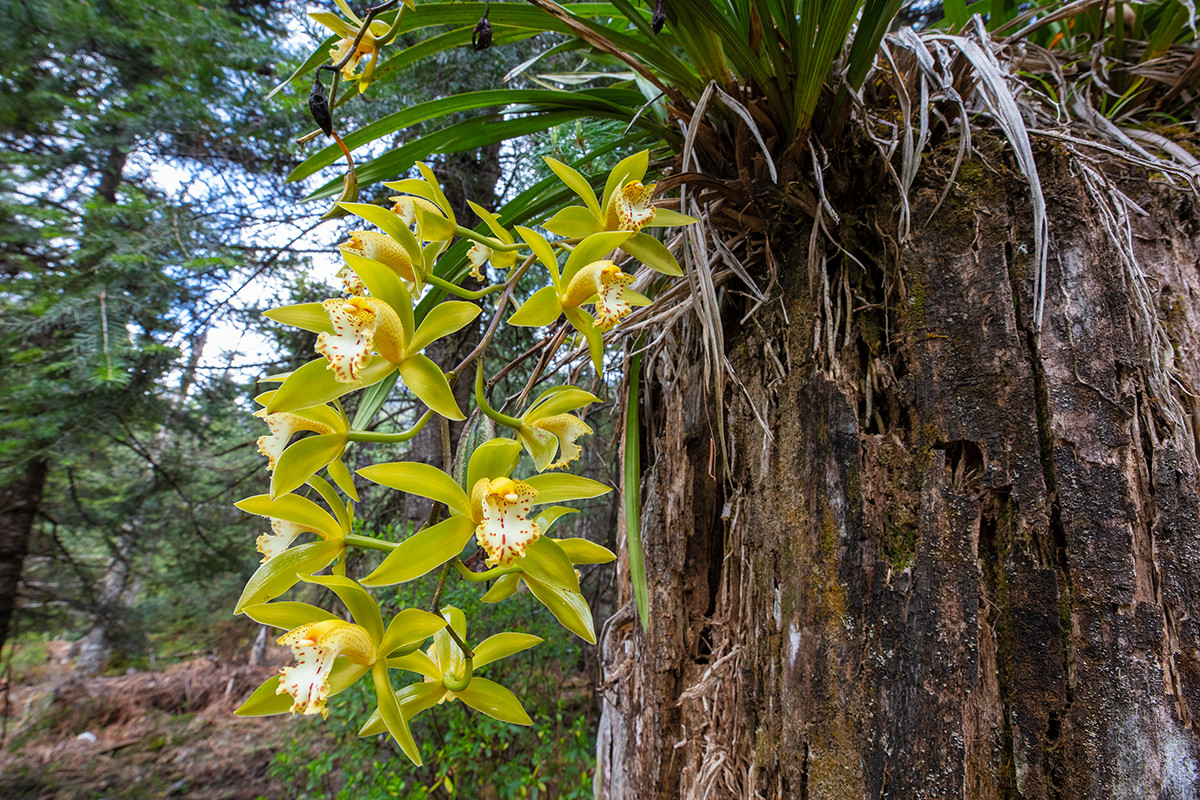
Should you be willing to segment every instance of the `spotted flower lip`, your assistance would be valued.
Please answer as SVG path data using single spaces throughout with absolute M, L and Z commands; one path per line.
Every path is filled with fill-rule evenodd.
M 573 414 L 563 413 L 527 421 L 519 431 L 519 438 L 534 457 L 535 465 L 539 471 L 564 467 L 580 457 L 582 449 L 576 440 L 582 436 L 593 434 L 593 429 Z M 557 451 L 560 456 L 556 459 L 552 458 Z
M 401 322 L 394 309 L 384 301 L 371 297 L 354 297 L 347 299 L 331 299 L 323 302 L 322 306 L 329 315 L 334 331 L 319 334 L 315 350 L 328 359 L 328 367 L 339 383 L 354 384 L 359 382 L 361 371 L 370 362 L 372 349 L 394 363 L 402 360 L 405 341 Z
M 631 288 L 636 278 L 625 273 L 611 261 L 600 260 L 583 267 L 571 280 L 561 298 L 563 308 L 575 308 L 589 302 L 595 302 L 595 327 L 602 332 L 611 329 L 632 312 L 632 307 L 646 305 L 650 302 L 642 295 Z
M 301 625 L 280 637 L 277 643 L 290 647 L 297 665 L 281 668 L 277 694 L 289 694 L 295 699 L 290 712 L 329 717 L 326 702 L 330 690 L 328 678 L 337 657 L 341 654 L 357 665 L 370 666 L 376 659 L 375 646 L 367 630 L 361 626 L 335 619 Z
M 265 533 L 259 536 L 256 542 L 257 551 L 264 557 L 260 561 L 264 563 L 283 552 L 304 532 L 318 532 L 315 528 L 287 520 L 276 518 L 271 518 L 272 533 Z
M 528 484 L 508 478 L 487 479 L 482 477 L 477 483 L 473 495 L 477 498 L 479 522 L 476 528 L 476 540 L 486 553 L 488 566 L 509 566 L 518 558 L 523 556 L 528 545 L 537 539 L 540 534 L 538 524 L 527 517 L 538 492 Z
M 637 180 L 627 182 L 620 190 L 612 193 L 607 211 L 607 229 L 637 232 L 654 220 L 656 210 L 651 201 L 657 184 L 644 185 Z
M 487 262 L 492 258 L 494 254 L 493 250 L 489 247 L 480 243 L 475 243 L 469 250 L 467 256 L 471 266 L 470 274 L 476 281 L 484 281 L 485 277 L 484 268 Z

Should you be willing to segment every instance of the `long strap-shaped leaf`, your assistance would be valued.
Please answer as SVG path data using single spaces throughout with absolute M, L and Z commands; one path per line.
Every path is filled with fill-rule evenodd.
M 641 355 L 637 348 L 641 346 L 642 341 L 640 336 L 629 366 L 624 435 L 624 466 L 623 473 L 624 513 L 631 582 L 638 614 L 644 631 L 648 629 L 648 591 L 640 524 L 640 443 L 638 410 Z

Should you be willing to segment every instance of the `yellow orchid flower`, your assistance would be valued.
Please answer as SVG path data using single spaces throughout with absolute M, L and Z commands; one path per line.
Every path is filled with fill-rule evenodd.
M 549 243 L 537 231 L 517 226 L 518 231 L 550 274 L 552 285 L 536 291 L 509 319 L 511 325 L 537 327 L 548 325 L 564 313 L 573 327 L 586 337 L 597 373 L 602 371 L 603 342 L 600 334 L 610 329 L 631 312 L 633 307 L 651 305 L 651 300 L 631 288 L 635 278 L 624 273 L 612 261 L 596 258 L 624 246 L 631 235 L 628 231 L 601 232 L 587 236 L 570 252 L 560 277 L 556 258 Z M 580 307 L 594 303 L 595 317 Z
M 538 472 L 564 467 L 581 455 L 583 449 L 575 442 L 579 437 L 592 434 L 593 430 L 577 416 L 566 412 L 578 409 L 599 400 L 593 394 L 573 387 L 559 386 L 548 390 L 538 397 L 520 418 L 521 425 L 517 434 L 518 440 L 533 459 Z M 553 458 L 557 452 L 560 458 Z
M 614 191 L 610 196 L 606 216 L 606 229 L 630 231 L 636 233 L 655 219 L 656 209 L 650 202 L 657 184 L 643 185 L 638 179 L 627 182 L 619 191 Z
M 274 471 L 278 459 L 295 433 L 305 431 L 321 434 L 330 434 L 334 432 L 332 427 L 323 423 L 307 419 L 292 413 L 282 413 L 268 414 L 265 409 L 261 409 L 253 414 L 264 420 L 269 427 L 270 433 L 258 438 L 256 442 L 258 452 L 268 458 L 268 471 Z
M 602 332 L 609 330 L 631 312 L 634 305 L 650 305 L 650 300 L 630 288 L 635 280 L 633 276 L 625 274 L 612 261 L 600 260 L 587 265 L 576 274 L 559 298 L 564 309 L 577 308 L 585 304 L 594 304 L 596 329 Z
M 570 166 L 549 157 L 545 160 L 557 177 L 582 199 L 584 206 L 568 206 L 560 210 L 543 225 L 550 232 L 572 239 L 581 239 L 600 232 L 627 232 L 633 235 L 619 245 L 622 250 L 658 272 L 674 276 L 683 275 L 678 262 L 660 241 L 644 232 L 643 228 L 657 228 L 693 224 L 697 219 L 669 209 L 658 208 L 651 204 L 656 185 L 642 183 L 649 165 L 648 151 L 642 151 L 620 161 L 609 174 L 602 196 L 598 199 L 589 180 Z
M 343 79 L 350 80 L 356 77 L 356 72 L 363 58 L 370 57 L 368 63 L 359 79 L 359 92 L 364 91 L 371 82 L 381 48 L 393 38 L 390 25 L 382 20 L 374 20 L 364 32 L 356 48 L 354 42 L 363 23 L 344 0 L 334 0 L 348 19 L 329 12 L 317 11 L 309 12 L 309 17 L 341 37 L 329 51 L 332 64 L 338 64 L 349 54 L 350 58 L 342 67 Z M 412 0 L 407 0 L 405 6 L 412 7 Z
M 510 477 L 519 460 L 521 445 L 511 439 L 493 439 L 476 448 L 468 461 L 465 485 L 470 487 L 469 493 L 452 477 L 430 465 L 413 462 L 396 462 L 366 466 L 357 473 L 376 483 L 444 503 L 449 511 L 448 519 L 417 532 L 398 545 L 372 573 L 360 580 L 365 586 L 386 586 L 409 581 L 460 555 L 473 537 L 480 546 L 491 564 L 509 564 L 521 557 L 540 534 L 540 527 L 530 519 L 530 510 L 534 505 L 594 497 L 609 491 L 605 485 L 579 476 L 560 474 L 539 474 L 520 481 Z
M 411 760 L 420 766 L 420 756 L 388 676 L 389 659 L 413 655 L 427 638 L 446 626 L 445 618 L 419 609 L 407 608 L 396 614 L 385 628 L 378 604 L 359 584 L 343 576 L 302 575 L 302 580 L 328 588 L 338 595 L 351 614 L 353 622 L 344 621 L 326 610 L 302 602 L 258 603 L 240 605 L 238 610 L 261 624 L 288 629 L 277 641 L 291 648 L 296 664 L 282 667 L 279 674 L 263 683 L 235 712 L 238 716 L 262 716 L 287 712 L 328 717 L 327 699 L 347 689 L 370 671 L 374 684 L 378 707 L 379 732 L 388 731 Z
M 329 676 L 337 656 L 345 656 L 354 664 L 369 667 L 376 661 L 376 649 L 365 627 L 338 619 L 331 619 L 299 626 L 278 638 L 278 643 L 291 648 L 298 666 L 281 668 L 277 694 L 288 694 L 294 699 L 290 712 L 308 715 L 319 714 L 324 718 L 329 717 L 326 702 L 329 692 Z
M 466 641 L 466 618 L 461 610 L 451 606 L 442 608 L 442 616 L 447 624 L 434 634 L 433 643 L 427 650 L 389 659 L 388 666 L 414 672 L 423 676 L 423 682 L 409 686 L 397 693 L 404 717 L 408 720 L 434 706 L 456 699 L 473 709 L 501 721 L 521 725 L 533 724 L 520 701 L 511 691 L 497 683 L 475 675 L 475 671 L 489 664 L 539 644 L 543 641 L 540 637 L 516 632 L 502 632 L 489 637 L 465 654 L 459 643 Z M 383 720 L 374 714 L 360 732 L 360 737 L 383 731 Z

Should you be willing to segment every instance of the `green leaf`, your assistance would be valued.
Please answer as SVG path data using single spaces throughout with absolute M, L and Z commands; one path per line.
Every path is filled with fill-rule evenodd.
M 603 213 L 589 181 L 581 174 L 571 167 L 553 158 L 545 157 L 545 162 L 562 181 L 584 201 L 586 207 L 584 211 L 590 212 L 589 219 L 594 224 L 603 219 Z M 547 229 L 560 235 L 574 235 L 572 234 L 564 234 L 546 225 Z
M 323 357 L 311 361 L 289 374 L 272 398 L 267 408 L 268 413 L 288 412 L 329 402 L 346 394 L 376 383 L 396 369 L 396 365 L 380 356 L 376 356 L 360 373 L 361 381 L 357 384 L 339 383 L 327 366 L 329 362 Z
M 532 593 L 556 618 L 565 628 L 592 644 L 596 643 L 595 631 L 591 613 L 582 595 L 576 592 L 570 592 L 545 584 L 527 576 L 523 578 Z
M 460 692 L 456 692 L 455 696 L 468 706 L 497 720 L 519 725 L 531 725 L 532 721 L 524 710 L 520 702 L 510 690 L 488 679 L 474 677 L 467 688 Z
M 472 454 L 468 464 L 466 490 L 469 494 L 481 478 L 491 479 L 508 476 L 515 467 L 520 457 L 520 444 L 514 440 L 497 438 L 489 440 L 478 447 Z
M 291 548 L 262 563 L 247 583 L 233 613 L 241 613 L 246 606 L 261 604 L 278 597 L 300 581 L 300 574 L 310 575 L 329 565 L 343 550 L 342 542 L 321 540 Z
M 385 379 L 369 387 L 362 396 L 351 427 L 356 430 L 366 430 L 376 414 L 386 401 L 399 377 L 399 372 L 391 372 Z
M 361 579 L 362 585 L 379 586 L 398 584 L 420 577 L 459 555 L 474 534 L 475 525 L 469 517 L 453 516 L 448 519 L 416 533 L 397 546 L 372 573 Z
M 368 466 L 361 469 L 357 473 L 370 480 L 384 486 L 444 503 L 458 515 L 470 518 L 471 512 L 468 495 L 464 491 L 448 474 L 431 465 L 417 462 L 392 462 Z
M 550 324 L 559 318 L 563 311 L 555 286 L 545 286 L 537 291 L 528 299 L 510 316 L 508 321 L 510 325 L 525 327 L 542 327 Z
M 499 577 L 490 589 L 480 598 L 483 603 L 498 603 L 512 596 L 516 592 L 519 587 L 520 577 L 519 573 L 512 573 Z
M 418 328 L 408 348 L 409 352 L 417 352 L 422 350 L 432 342 L 459 330 L 477 318 L 481 312 L 481 308 L 473 303 L 458 301 L 448 301 L 439 304 L 432 309 Z
M 340 539 L 343 535 L 342 526 L 324 509 L 314 502 L 298 495 L 289 494 L 273 499 L 268 495 L 258 495 L 236 502 L 235 506 L 243 511 L 260 516 L 282 519 L 296 523 L 314 531 L 324 532 L 330 539 Z
M 397 613 L 389 624 L 380 644 L 380 652 L 386 657 L 397 650 L 419 644 L 445 626 L 445 620 L 440 616 L 415 608 L 408 608 Z
M 330 433 L 300 439 L 287 447 L 277 460 L 275 469 L 271 474 L 270 493 L 272 497 L 278 498 L 294 490 L 305 483 L 311 476 L 341 456 L 346 444 L 346 435 L 339 433 Z
M 263 312 L 264 316 L 276 322 L 316 333 L 333 332 L 333 328 L 328 314 L 320 303 L 315 302 L 277 307 Z
M 494 662 L 535 646 L 544 640 L 540 637 L 529 634 L 513 632 L 501 632 L 486 639 L 473 648 L 474 655 L 473 668 L 477 670 L 487 664 Z
M 644 631 L 648 631 L 648 589 L 640 524 L 640 483 L 641 479 L 640 458 L 640 436 L 638 410 L 640 388 L 641 345 L 644 337 L 639 336 L 631 359 L 627 381 L 628 387 L 625 408 L 622 485 L 624 496 L 624 515 L 631 582 L 638 614 Z
M 305 603 L 293 601 L 281 601 L 279 602 L 255 604 L 244 607 L 241 613 L 261 624 L 279 628 L 289 631 L 303 625 L 337 618 L 335 615 L 321 608 Z
M 459 409 L 445 374 L 432 360 L 418 352 L 406 359 L 397 366 L 405 384 L 420 400 L 437 413 L 451 420 L 462 420 L 466 417 Z
M 387 674 L 387 665 L 384 660 L 376 663 L 371 670 L 377 698 L 379 713 L 387 729 L 408 758 L 417 766 L 422 766 L 420 754 L 402 712 L 398 701 Z
M 677 261 L 664 244 L 655 238 L 644 233 L 639 233 L 621 245 L 623 250 L 655 271 L 671 276 L 680 276 L 684 274 Z
M 551 586 L 574 592 L 580 592 L 578 579 L 572 562 L 563 550 L 552 540 L 544 536 L 540 536 L 529 544 L 524 555 L 520 560 L 521 569 L 525 574 Z
M 576 475 L 556 473 L 534 475 L 524 480 L 539 493 L 532 504 L 539 505 L 596 497 L 610 492 L 612 488 L 592 479 Z
M 378 643 L 382 638 L 384 631 L 382 616 L 377 603 L 373 597 L 356 582 L 344 576 L 332 575 L 308 575 L 301 578 L 306 582 L 322 586 L 333 591 L 346 606 L 356 623 L 366 629 L 373 642 Z
M 573 564 L 600 564 L 612 562 L 616 559 L 616 555 L 605 547 L 599 544 L 583 538 L 565 539 L 555 540 Z

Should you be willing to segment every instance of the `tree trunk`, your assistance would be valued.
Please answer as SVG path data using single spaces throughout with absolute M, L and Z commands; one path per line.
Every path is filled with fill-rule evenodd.
M 715 414 L 697 352 L 648 376 L 646 428 L 643 523 L 651 612 L 649 631 L 617 619 L 601 643 L 607 668 L 599 749 L 600 796 L 612 798 L 1195 798 L 1200 792 L 1200 533 L 1193 387 L 1200 386 L 1200 210 L 1186 194 L 1140 183 L 1125 186 L 1149 214 L 1133 218 L 1135 265 L 1123 259 L 1084 173 L 1061 153 L 1047 152 L 1039 162 L 1050 211 L 1051 249 L 1041 338 L 1035 332 L 1031 207 L 1025 182 L 968 160 L 946 205 L 924 226 L 948 178 L 944 170 L 913 193 L 912 238 L 873 254 L 886 268 L 829 258 L 829 283 L 810 281 L 803 246 L 790 253 L 775 296 L 742 324 L 743 309 L 726 317 L 726 351 L 745 390 L 732 383 L 722 410 L 732 468 L 721 482 Z M 894 236 L 895 198 L 876 197 L 884 239 Z M 873 229 L 870 204 L 859 198 L 860 228 L 843 219 L 839 235 Z M 1155 316 L 1170 339 L 1156 338 Z
M 16 603 L 23 562 L 28 550 L 30 537 L 40 504 L 48 469 L 47 462 L 41 458 L 33 458 L 26 463 L 23 469 L 9 482 L 0 488 L 0 649 L 5 644 Z

